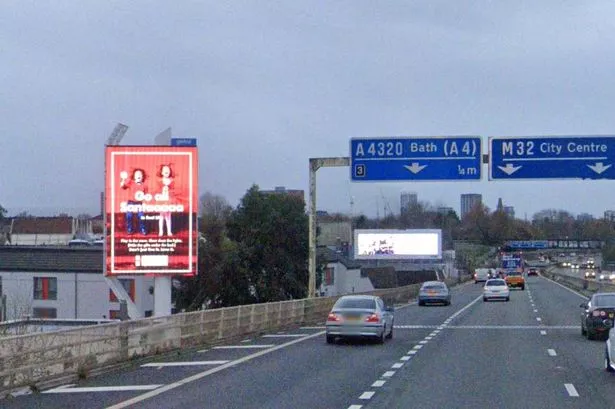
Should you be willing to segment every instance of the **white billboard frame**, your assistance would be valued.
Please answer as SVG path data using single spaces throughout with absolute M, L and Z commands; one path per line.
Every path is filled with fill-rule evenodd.
M 355 229 L 354 234 L 353 252 L 355 260 L 435 260 L 442 259 L 442 229 L 408 229 L 404 230 L 396 229 Z M 375 245 L 382 245 L 389 248 L 382 250 L 376 250 Z M 412 248 L 417 248 L 425 250 L 415 251 L 408 251 Z M 392 243 L 386 243 L 389 239 Z M 379 254 L 378 251 L 385 251 Z M 393 251 L 389 254 L 387 251 Z

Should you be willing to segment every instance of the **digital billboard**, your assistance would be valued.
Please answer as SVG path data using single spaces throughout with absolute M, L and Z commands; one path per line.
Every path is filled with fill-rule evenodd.
M 195 275 L 197 270 L 197 247 L 198 227 L 197 223 L 198 201 L 198 190 L 197 186 L 198 164 L 197 148 L 185 146 L 107 146 L 105 157 L 105 196 L 106 218 L 105 271 L 107 275 Z
M 438 259 L 442 258 L 441 230 L 437 229 L 390 230 L 376 229 L 371 230 L 355 230 L 354 239 L 355 259 Z

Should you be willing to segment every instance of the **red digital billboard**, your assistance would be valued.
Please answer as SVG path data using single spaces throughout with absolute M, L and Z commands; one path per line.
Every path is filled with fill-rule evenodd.
M 173 146 L 106 146 L 106 159 L 105 205 L 106 209 L 106 275 L 135 275 L 139 274 L 162 275 L 195 275 L 197 270 L 198 202 L 197 177 L 198 173 L 197 147 Z

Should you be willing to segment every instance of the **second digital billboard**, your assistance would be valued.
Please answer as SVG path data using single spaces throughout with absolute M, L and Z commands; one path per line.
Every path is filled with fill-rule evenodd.
M 355 259 L 438 259 L 442 258 L 441 230 L 435 229 L 393 230 L 374 229 L 368 230 L 361 230 L 356 230 L 354 239 Z
M 171 275 L 194 275 L 197 269 L 197 237 L 198 187 L 197 183 L 198 157 L 196 147 L 156 146 L 106 146 L 106 184 L 105 188 L 106 218 L 106 275 L 156 274 Z

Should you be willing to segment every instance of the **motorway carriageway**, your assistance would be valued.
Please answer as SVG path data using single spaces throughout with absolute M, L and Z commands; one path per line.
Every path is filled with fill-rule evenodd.
M 85 380 L 76 385 L 65 385 L 37 393 L 0 401 L 1 408 L 83 408 L 94 409 L 147 408 L 151 409 L 222 408 L 322 408 L 333 409 L 398 408 L 598 408 L 613 407 L 615 400 L 615 377 L 603 369 L 605 342 L 587 341 L 580 333 L 580 305 L 585 297 L 542 277 L 527 277 L 526 291 L 512 290 L 509 302 L 482 302 L 482 284 L 467 283 L 453 289 L 452 305 L 419 307 L 413 303 L 396 308 L 394 338 L 383 345 L 359 342 L 343 342 L 333 345 L 325 344 L 324 327 L 308 327 L 246 339 L 236 344 L 155 357 L 128 370 L 114 371 Z

